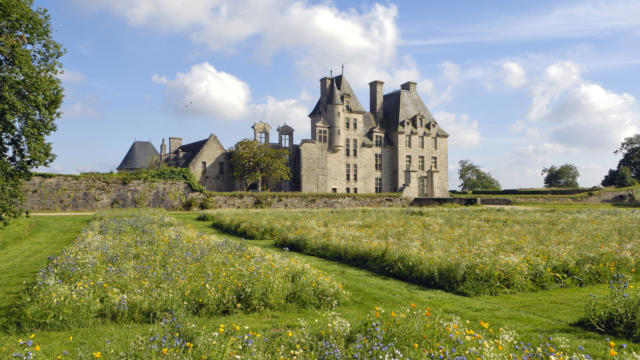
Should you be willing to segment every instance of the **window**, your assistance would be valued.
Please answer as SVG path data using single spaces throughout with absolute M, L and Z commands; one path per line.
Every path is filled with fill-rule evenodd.
M 350 164 L 346 164 L 346 181 L 350 181 Z
M 405 147 L 407 148 L 411 148 L 411 135 L 406 135 L 405 138 Z
M 436 150 L 437 150 L 437 137 L 434 137 L 433 140 L 433 149 Z
M 347 101 L 345 101 L 345 106 L 346 110 L 350 110 L 350 103 L 347 99 Z
M 259 132 L 258 135 L 258 141 L 260 144 L 264 144 L 266 140 L 266 133 L 264 132 Z
M 337 188 L 332 188 L 332 193 L 337 193 Z
M 350 156 L 350 139 L 346 139 L 345 142 L 345 152 L 346 156 Z
M 346 189 L 346 193 L 350 193 L 350 189 L 348 186 Z
M 348 118 L 346 118 L 345 123 L 345 128 L 348 129 L 349 129 L 350 123 L 350 119 Z
M 353 187 L 355 188 L 353 188 L 353 193 L 356 194 L 358 193 L 358 188 Z
M 224 162 L 219 162 L 219 175 L 223 175 L 224 173 Z
M 353 156 L 356 157 L 357 157 L 357 139 L 353 139 Z
M 290 136 L 289 134 L 282 134 L 282 140 L 281 145 L 284 147 L 289 147 L 291 145 Z
M 382 158 L 381 154 L 375 154 L 375 170 L 381 171 L 382 169 Z
M 202 163 L 202 175 L 206 175 L 207 165 L 207 164 L 204 160 Z
M 410 170 L 411 168 L 411 161 L 412 163 L 411 155 L 406 155 L 405 162 L 405 170 Z
M 425 160 L 424 156 L 419 156 L 419 162 L 418 164 L 419 170 L 425 170 Z
M 376 178 L 375 179 L 375 193 L 382 193 L 382 178 L 378 177 Z
M 435 157 L 432 157 L 431 162 L 431 166 L 432 170 L 437 170 L 438 166 L 437 165 L 437 157 L 433 156 Z
M 419 124 L 419 126 L 422 127 L 424 126 L 423 119 L 424 118 L 420 118 L 419 121 L 420 126 Z
M 318 129 L 318 142 L 323 143 L 327 143 L 328 139 L 328 130 L 324 129 L 320 129 L 319 131 Z
M 358 171 L 357 173 L 358 169 L 357 164 L 353 164 L 353 181 L 357 182 L 358 178 Z
M 353 129 L 356 130 L 357 128 L 357 120 L 355 117 L 353 120 Z
M 419 139 L 419 147 L 420 149 L 424 149 L 424 136 L 420 136 Z
M 381 135 L 375 135 L 375 146 L 378 147 L 382 147 L 383 143 L 383 136 Z

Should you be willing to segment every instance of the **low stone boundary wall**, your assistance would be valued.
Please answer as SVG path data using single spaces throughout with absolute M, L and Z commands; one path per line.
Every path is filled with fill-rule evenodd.
M 466 206 L 475 205 L 512 205 L 513 203 L 510 199 L 494 198 L 466 198 L 456 197 L 454 198 L 415 198 L 410 204 L 410 206 L 421 207 L 434 206 L 438 206 L 448 204 L 454 204 Z

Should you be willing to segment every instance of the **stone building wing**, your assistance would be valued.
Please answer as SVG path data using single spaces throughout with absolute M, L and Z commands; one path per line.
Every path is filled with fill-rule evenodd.
M 166 161 L 168 165 L 178 167 L 188 167 L 193 159 L 201 150 L 205 145 L 209 139 L 202 140 L 180 146 L 177 150 L 170 154 Z
M 416 91 L 397 90 L 384 95 L 383 106 L 384 120 L 382 126 L 384 129 L 390 132 L 397 131 L 399 126 L 405 121 L 410 120 L 418 114 L 422 114 L 427 122 L 435 120 L 430 112 Z
M 152 161 L 160 158 L 160 155 L 152 143 L 147 141 L 135 141 L 132 145 L 117 169 L 118 170 L 132 170 L 149 168 Z

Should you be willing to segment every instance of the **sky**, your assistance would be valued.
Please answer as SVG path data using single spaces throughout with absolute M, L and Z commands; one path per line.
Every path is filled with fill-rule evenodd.
M 449 134 L 449 188 L 458 187 L 457 162 L 466 158 L 492 174 L 506 188 L 542 187 L 542 168 L 572 162 L 581 173 L 580 186 L 595 186 L 620 158 L 612 153 L 624 138 L 640 132 L 640 2 L 636 0 L 582 1 L 403 1 L 187 0 L 37 0 L 35 4 L 49 10 L 56 40 L 68 50 L 63 58 L 65 98 L 57 131 L 49 137 L 58 158 L 43 172 L 70 173 L 115 171 L 134 140 L 150 140 L 158 148 L 163 138 L 182 137 L 185 144 L 216 134 L 226 148 L 252 135 L 251 124 L 263 120 L 274 128 L 286 123 L 295 128 L 295 142 L 310 137 L 309 114 L 319 96 L 319 78 L 343 71 L 364 107 L 368 108 L 368 82 L 382 79 L 385 93 L 398 89 L 405 81 L 417 81 L 418 91 L 437 121 Z

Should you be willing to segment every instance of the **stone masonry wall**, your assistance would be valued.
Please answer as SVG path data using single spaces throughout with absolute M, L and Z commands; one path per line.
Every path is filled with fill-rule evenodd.
M 192 191 L 188 185 L 181 182 L 159 181 L 135 181 L 124 182 L 120 179 L 79 178 L 67 176 L 59 176 L 48 178 L 35 176 L 24 185 L 25 208 L 32 212 L 91 211 L 114 208 L 143 207 L 156 207 L 171 210 L 182 210 L 189 201 L 197 207 L 206 196 L 201 193 Z M 271 193 L 268 197 L 242 194 L 238 195 L 213 195 L 207 198 L 212 207 L 217 208 L 328 208 L 408 206 L 409 200 L 396 197 L 331 196 L 316 195 L 308 196 L 292 196 L 288 194 Z

